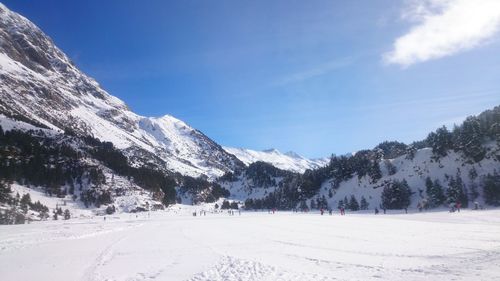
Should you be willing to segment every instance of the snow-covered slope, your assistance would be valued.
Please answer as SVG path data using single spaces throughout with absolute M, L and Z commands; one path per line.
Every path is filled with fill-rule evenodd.
M 203 174 L 214 178 L 243 165 L 240 161 L 202 133 L 181 121 L 170 116 L 155 118 L 140 116 L 131 111 L 124 102 L 103 90 L 96 81 L 82 73 L 61 50 L 56 47 L 52 40 L 30 21 L 0 4 L 0 112 L 8 116 L 14 116 L 58 130 L 64 130 L 70 128 L 78 133 L 91 135 L 103 141 L 113 142 L 116 147 L 127 151 L 127 155 L 136 160 L 142 160 L 139 156 L 150 155 L 159 156 L 166 168 L 186 175 L 197 176 Z M 143 157 L 142 162 L 149 162 L 148 157 Z
M 103 178 L 99 187 L 92 184 L 88 173 L 82 172 L 81 177 L 79 181 L 68 181 L 58 189 L 65 190 L 65 196 L 53 196 L 46 191 L 49 189 L 38 186 L 34 186 L 26 181 L 15 182 L 10 185 L 11 193 L 13 197 L 17 194 L 21 196 L 28 193 L 31 197 L 32 202 L 39 201 L 52 210 L 58 206 L 70 210 L 73 217 L 78 216 L 91 216 L 96 214 L 104 214 L 107 206 L 113 205 L 118 212 L 130 212 L 138 209 L 151 210 L 158 208 L 163 208 L 161 200 L 153 199 L 154 192 L 146 190 L 135 183 L 133 179 L 118 174 L 114 171 L 107 167 L 100 161 L 91 157 L 85 153 L 85 145 L 77 138 L 71 138 L 64 134 L 51 129 L 41 129 L 21 121 L 15 121 L 0 114 L 0 126 L 3 132 L 15 131 L 20 132 L 27 133 L 34 136 L 40 141 L 47 139 L 52 139 L 51 145 L 59 144 L 69 146 L 83 156 L 78 157 L 77 163 L 68 158 L 60 158 L 67 163 L 65 168 L 74 167 L 78 167 L 83 170 L 98 169 L 102 172 Z M 111 194 L 112 202 L 108 204 L 104 204 L 87 208 L 82 200 L 82 194 L 94 189 L 96 193 L 101 193 L 106 192 Z M 38 212 L 31 210 L 25 215 L 32 219 L 39 219 Z M 16 159 L 16 154 L 12 153 L 8 156 L 11 160 Z M 0 209 L 7 207 L 4 202 L 0 202 Z M 43 146 L 48 149 L 50 145 L 46 141 Z M 29 170 L 30 173 L 36 173 L 40 171 Z M 4 178 L 0 178 L 0 182 L 5 183 Z M 12 146 L 11 149 L 15 150 L 20 148 Z M 5 145 L 2 141 L 0 144 Z M 32 156 L 36 158 L 34 153 Z M 67 194 L 69 190 L 73 190 Z
M 211 213 L 208 208 L 206 216 L 192 217 L 193 206 L 186 206 L 187 212 L 182 208 L 157 213 L 132 215 L 128 214 L 108 216 L 106 221 L 101 218 L 58 221 L 12 226 L 0 226 L 0 275 L 3 280 L 47 280 L 56 281 L 79 280 L 106 280 L 228 281 L 244 280 L 249 281 L 275 280 L 284 281 L 330 281 L 339 280 L 388 281 L 447 280 L 468 281 L 499 280 L 500 260 L 500 210 L 477 211 L 465 210 L 460 213 L 436 212 L 382 215 L 363 214 L 331 215 L 320 215 L 316 212 L 307 214 L 280 212 L 273 215 L 266 212 L 244 212 L 230 216 L 226 213 Z
M 329 160 L 328 158 L 310 159 L 305 158 L 292 151 L 283 153 L 275 149 L 271 149 L 260 151 L 240 148 L 224 147 L 226 151 L 236 156 L 240 160 L 247 165 L 259 161 L 269 163 L 280 169 L 301 173 L 308 169 L 313 169 L 327 165 Z
M 493 142 L 485 146 L 490 149 L 486 157 L 478 163 L 474 163 L 466 159 L 463 154 L 459 152 L 449 151 L 448 155 L 437 160 L 433 156 L 432 149 L 428 148 L 421 149 L 417 151 L 414 158 L 410 160 L 404 155 L 394 159 L 381 161 L 380 165 L 382 173 L 382 178 L 375 182 L 368 176 L 359 178 L 355 175 L 351 179 L 341 182 L 338 188 L 333 188 L 333 178 L 324 182 L 319 193 L 316 198 L 324 196 L 327 200 L 330 207 L 337 208 L 339 200 L 343 200 L 346 196 L 349 200 L 352 194 L 359 202 L 362 196 L 367 200 L 370 209 L 378 208 L 381 204 L 381 196 L 384 184 L 391 181 L 396 180 L 400 181 L 406 180 L 412 192 L 410 208 L 416 208 L 419 203 L 423 202 L 427 198 L 425 181 L 427 177 L 433 180 L 438 180 L 445 190 L 447 187 L 451 177 L 460 177 L 463 182 L 470 201 L 477 201 L 481 204 L 484 204 L 484 198 L 481 188 L 483 177 L 496 171 L 500 171 L 500 147 Z M 390 162 L 395 168 L 395 173 L 390 175 L 385 162 Z M 471 194 L 474 188 L 478 193 L 478 197 L 474 199 Z M 332 194 L 331 199 L 328 193 Z M 474 173 L 470 172 L 474 169 Z

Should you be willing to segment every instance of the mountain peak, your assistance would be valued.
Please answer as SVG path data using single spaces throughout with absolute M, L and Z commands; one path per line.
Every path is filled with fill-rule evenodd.
M 293 158 L 302 159 L 303 157 L 295 152 L 293 151 L 289 151 L 285 153 L 284 154 L 286 155 Z
M 276 154 L 280 154 L 282 153 L 278 150 L 274 148 L 270 148 L 268 149 L 262 150 L 262 152 Z

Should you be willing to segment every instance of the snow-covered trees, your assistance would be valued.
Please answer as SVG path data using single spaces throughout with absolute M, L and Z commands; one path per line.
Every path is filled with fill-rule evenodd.
M 0 183 L 0 203 L 5 203 L 9 201 L 10 197 L 11 190 L 9 186 L 3 182 L 1 180 Z
M 27 213 L 29 209 L 29 206 L 32 204 L 30 195 L 29 193 L 25 193 L 21 198 L 19 202 L 20 203 L 20 207 L 24 214 L 28 214 Z
M 382 208 L 387 209 L 402 209 L 406 208 L 410 205 L 411 201 L 411 190 L 406 180 L 401 181 L 393 180 L 385 185 L 382 193 L 381 198 L 382 203 L 381 204 Z
M 226 200 L 224 200 L 221 206 L 221 209 L 230 209 L 230 202 Z
M 376 146 L 375 149 L 380 149 L 383 153 L 383 158 L 386 159 L 393 159 L 403 155 L 406 153 L 408 146 L 405 144 L 400 142 L 394 141 L 385 141 Z
M 500 206 L 500 174 L 496 172 L 494 174 L 490 174 L 484 177 L 483 182 L 483 188 L 484 198 L 486 203 L 495 206 Z
M 360 202 L 360 210 L 368 210 L 369 206 L 369 204 L 364 196 L 362 196 Z
M 461 126 L 456 126 L 453 131 L 453 143 L 455 151 L 462 151 L 465 156 L 469 157 L 473 161 L 477 162 L 483 159 L 486 153 L 486 149 L 482 146 L 484 139 L 485 135 L 481 127 L 480 120 L 476 117 L 468 117 L 462 124 Z
M 440 183 L 437 179 L 433 182 L 430 177 L 427 177 L 425 183 L 426 187 L 426 191 L 428 198 L 428 203 L 430 208 L 438 207 L 442 205 L 445 201 L 445 197 L 442 185 Z
M 447 155 L 448 151 L 449 150 L 453 148 L 452 135 L 445 126 L 442 127 L 437 129 L 436 132 L 432 132 L 428 135 L 427 140 L 428 145 L 430 145 L 432 149 L 434 154 L 438 157 L 442 157 Z
M 456 177 L 450 177 L 448 184 L 448 188 L 446 189 L 446 193 L 447 203 L 450 204 L 461 203 L 462 207 L 466 208 L 468 205 L 468 196 L 466 190 L 466 188 L 458 171 Z
M 360 208 L 359 204 L 357 200 L 354 195 L 351 195 L 348 206 L 348 209 L 352 211 L 358 211 Z

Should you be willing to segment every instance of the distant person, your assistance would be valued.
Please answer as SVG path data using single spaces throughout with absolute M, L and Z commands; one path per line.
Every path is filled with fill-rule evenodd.
M 325 214 L 324 213 L 324 211 L 322 207 L 320 210 L 321 215 Z
M 375 215 L 379 214 L 379 212 L 378 208 L 375 208 Z
M 456 204 L 452 203 L 451 202 L 449 206 L 450 208 L 450 212 L 455 212 Z
M 461 202 L 457 202 L 456 204 L 456 208 L 459 213 L 462 205 Z

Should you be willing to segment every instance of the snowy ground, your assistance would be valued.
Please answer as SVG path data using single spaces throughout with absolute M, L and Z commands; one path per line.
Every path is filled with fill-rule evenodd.
M 392 280 L 500 280 L 500 210 L 478 211 L 463 211 L 459 213 L 438 212 L 417 214 L 378 215 L 368 214 L 329 215 L 282 213 L 273 214 L 249 212 L 230 216 L 225 213 L 193 217 L 189 208 L 183 211 L 177 210 L 135 215 L 127 214 L 107 217 L 106 221 L 101 217 L 60 221 L 39 222 L 28 225 L 0 226 L 0 272 L 1 280 L 176 280 Z

